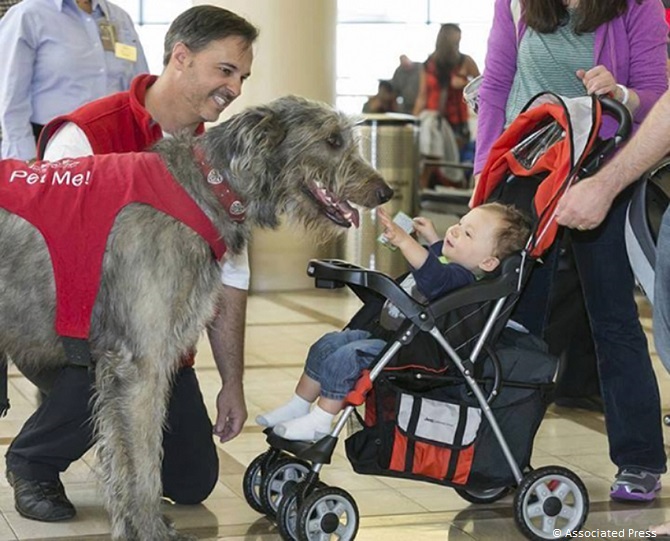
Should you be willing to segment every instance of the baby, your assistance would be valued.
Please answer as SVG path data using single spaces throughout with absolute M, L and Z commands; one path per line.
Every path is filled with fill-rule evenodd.
M 414 218 L 415 230 L 430 243 L 427 249 L 391 220 L 387 213 L 380 208 L 377 212 L 384 229 L 383 236 L 400 250 L 412 268 L 411 274 L 418 290 L 426 299 L 433 300 L 452 290 L 472 283 L 479 277 L 496 269 L 502 259 L 524 248 L 530 232 L 529 220 L 515 208 L 497 203 L 490 203 L 472 209 L 456 224 L 448 229 L 443 240 L 439 238 L 431 221 L 424 218 Z M 343 408 L 345 397 L 353 387 L 362 370 L 368 367 L 386 345 L 385 341 L 375 337 L 365 330 L 347 329 L 341 331 L 328 333 L 311 346 L 303 373 L 289 402 L 270 412 L 257 416 L 256 421 L 260 426 L 271 427 L 276 434 L 290 440 L 315 440 L 330 432 L 333 419 Z

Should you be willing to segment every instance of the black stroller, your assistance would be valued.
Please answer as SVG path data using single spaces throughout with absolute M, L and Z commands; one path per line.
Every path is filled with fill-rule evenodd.
M 509 201 L 530 211 L 535 219 L 534 231 L 524 252 L 505 258 L 496 275 L 450 293 L 428 305 L 415 301 L 390 276 L 337 260 L 312 260 L 306 270 L 320 288 L 349 287 L 364 304 L 347 326 L 379 332 L 379 309 L 389 299 L 406 317 L 399 329 L 384 336 L 388 343 L 368 371 L 361 376 L 332 432 L 316 442 L 287 441 L 266 428 L 268 449 L 253 460 L 244 474 L 244 496 L 251 507 L 275 520 L 283 540 L 354 539 L 359 527 L 359 513 L 354 498 L 342 488 L 325 485 L 318 477 L 323 466 L 330 463 L 339 436 L 348 425 L 359 425 L 346 440 L 346 455 L 357 473 L 418 479 L 451 487 L 471 503 L 491 503 L 514 491 L 514 518 L 519 529 L 528 539 L 562 539 L 585 524 L 589 507 L 588 493 L 578 475 L 559 465 L 532 469 L 530 462 L 533 440 L 547 406 L 556 364 L 541 342 L 517 327 L 509 317 L 536 259 L 552 244 L 558 227 L 552 217 L 559 197 L 572 182 L 593 172 L 630 132 L 631 120 L 626 108 L 611 99 L 579 98 L 568 100 L 549 93 L 536 97 L 496 143 L 475 195 L 476 204 L 490 200 Z M 603 141 L 597 137 L 602 110 L 615 117 L 619 126 L 616 136 Z M 363 416 L 356 409 L 365 405 Z

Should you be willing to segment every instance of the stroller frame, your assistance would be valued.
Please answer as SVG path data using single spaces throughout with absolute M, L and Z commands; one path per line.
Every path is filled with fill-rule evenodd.
M 270 448 L 251 462 L 245 473 L 243 484 L 245 498 L 251 507 L 275 520 L 283 539 L 309 541 L 333 535 L 340 540 L 355 539 L 360 520 L 357 506 L 352 496 L 340 488 L 327 486 L 318 479 L 323 466 L 330 463 L 339 438 L 357 407 L 363 404 L 372 386 L 401 348 L 410 343 L 419 332 L 427 333 L 447 355 L 474 396 L 498 443 L 515 481 L 514 517 L 519 530 L 529 539 L 564 539 L 583 526 L 588 514 L 589 498 L 583 482 L 571 470 L 558 466 L 548 466 L 523 472 L 512 452 L 490 405 L 500 390 L 500 367 L 496 367 L 496 380 L 488 398 L 474 376 L 474 367 L 487 344 L 495 340 L 504 327 L 534 262 L 538 228 L 537 226 L 525 250 L 502 261 L 499 276 L 454 291 L 426 306 L 415 300 L 390 277 L 378 271 L 367 269 L 339 260 L 311 260 L 306 273 L 315 279 L 316 287 L 333 289 L 348 286 L 364 303 L 371 298 L 387 299 L 401 311 L 406 319 L 388 342 L 369 371 L 365 372 L 346 400 L 347 404 L 330 434 L 315 442 L 288 441 L 278 436 L 269 428 L 264 431 Z M 481 332 L 476 336 L 468 357 L 463 359 L 440 331 L 437 321 L 449 311 L 483 302 L 491 304 Z M 629 111 L 613 100 L 600 98 L 601 105 L 619 120 L 619 129 L 613 138 L 597 143 L 587 159 L 580 160 L 555 196 L 556 200 L 571 183 L 597 169 L 605 157 L 630 134 L 631 121 Z M 453 484 L 460 496 L 474 503 L 491 503 L 505 496 L 511 487 L 474 491 L 460 490 Z M 541 214 L 536 222 L 546 231 L 548 222 Z M 553 213 L 556 201 L 551 201 L 549 212 Z M 566 523 L 557 525 L 558 518 Z M 543 520 L 537 527 L 537 517 Z M 554 535 L 558 528 L 562 536 Z

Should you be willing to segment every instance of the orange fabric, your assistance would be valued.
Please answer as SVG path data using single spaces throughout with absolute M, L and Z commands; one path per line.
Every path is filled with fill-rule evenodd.
M 359 406 L 363 404 L 366 396 L 372 388 L 372 382 L 370 379 L 370 370 L 363 370 L 353 389 L 348 393 L 345 399 L 346 404 L 354 406 Z
M 423 442 L 416 441 L 414 449 L 414 461 L 412 467 L 412 473 L 429 477 L 440 480 L 445 479 L 452 451 L 447 448 L 442 448 Z
M 465 485 L 467 483 L 472 467 L 474 456 L 474 445 L 470 445 L 470 446 L 460 451 L 457 462 L 457 466 L 452 481 L 453 483 Z
M 391 460 L 389 466 L 389 470 L 404 472 L 405 468 L 407 451 L 407 438 L 396 425 L 394 432 L 393 446 Z
M 545 172 L 550 173 L 539 186 L 534 199 L 534 207 L 537 217 L 543 217 L 536 227 L 536 231 L 542 231 L 546 228 L 546 232 L 530 253 L 531 257 L 538 257 L 547 250 L 555 238 L 558 226 L 553 217 L 553 212 L 562 192 L 566 189 L 571 172 L 572 148 L 571 128 L 563 107 L 559 104 L 547 103 L 532 108 L 520 114 L 498 139 L 493 146 L 476 187 L 473 198 L 473 206 L 478 206 L 486 202 L 499 183 L 504 181 L 510 172 L 519 177 L 526 177 Z M 538 125 L 552 116 L 568 134 L 565 138 L 551 147 L 529 171 L 518 163 L 512 152 L 513 147 L 536 129 Z M 578 170 L 581 163 L 596 139 L 598 130 L 594 129 L 584 154 L 574 169 Z M 595 101 L 595 126 L 599 126 L 601 113 L 599 102 Z

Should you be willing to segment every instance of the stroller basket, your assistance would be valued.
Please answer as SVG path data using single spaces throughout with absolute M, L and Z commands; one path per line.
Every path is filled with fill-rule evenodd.
M 479 491 L 515 485 L 516 481 L 510 469 L 504 466 L 505 457 L 488 420 L 462 378 L 445 376 L 415 368 L 387 370 L 376 380 L 374 389 L 366 401 L 365 418 L 359 418 L 361 428 L 346 440 L 346 453 L 354 469 L 359 473 L 416 479 L 454 487 L 468 487 Z M 549 390 L 556 368 L 556 359 L 548 354 L 544 343 L 525 333 L 504 329 L 494 352 L 502 369 L 502 386 L 490 405 L 515 459 L 522 470 L 529 467 L 533 440 L 545 412 Z M 495 387 L 494 365 L 485 358 L 483 372 L 478 381 L 486 392 Z

